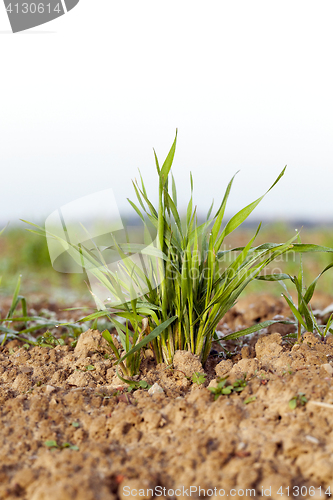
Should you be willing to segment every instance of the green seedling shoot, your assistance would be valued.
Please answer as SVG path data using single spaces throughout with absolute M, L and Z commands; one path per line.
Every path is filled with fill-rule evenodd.
M 224 395 L 229 395 L 234 392 L 242 392 L 245 388 L 247 385 L 246 377 L 246 373 L 245 372 L 242 379 L 238 379 L 232 384 L 226 385 L 227 383 L 227 377 L 220 378 L 216 387 L 208 387 L 208 390 L 214 394 L 214 400 L 217 400 L 219 396 Z
M 289 405 L 290 409 L 294 410 L 298 406 L 303 406 L 307 403 L 308 399 L 306 398 L 305 393 L 304 393 L 301 392 L 296 395 L 289 401 Z
M 194 373 L 192 376 L 192 382 L 197 384 L 199 385 L 203 385 L 201 384 L 205 383 L 207 375 L 205 373 L 195 372 Z

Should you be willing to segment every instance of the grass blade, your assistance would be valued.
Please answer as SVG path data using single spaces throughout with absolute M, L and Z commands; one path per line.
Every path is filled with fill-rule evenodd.
M 165 161 L 164 162 L 160 172 L 160 178 L 162 182 L 162 187 L 166 183 L 174 158 L 176 148 L 176 144 L 177 140 L 178 131 L 176 128 L 176 133 L 174 141 Z
M 283 324 L 294 325 L 293 321 L 281 320 L 282 321 L 276 320 L 266 320 L 266 321 L 256 324 L 248 328 L 229 334 L 225 336 L 220 339 L 221 341 L 234 340 L 243 336 L 251 334 L 256 332 L 264 328 L 266 328 L 273 324 L 277 324 L 278 323 Z
M 152 331 L 141 341 L 137 344 L 119 360 L 116 364 L 117 364 L 123 361 L 129 356 L 140 350 L 143 347 L 154 340 L 156 338 L 161 335 L 161 334 L 177 317 L 175 316 L 173 317 L 168 319 L 158 326 Z

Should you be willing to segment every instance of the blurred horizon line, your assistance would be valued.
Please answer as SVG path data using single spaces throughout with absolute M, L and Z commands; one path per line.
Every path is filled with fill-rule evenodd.
M 262 227 L 272 224 L 273 225 L 279 225 L 301 229 L 301 227 L 312 228 L 319 226 L 329 227 L 333 227 L 333 218 L 310 218 L 292 217 L 288 218 L 282 217 L 274 217 L 260 218 L 256 217 L 251 220 L 247 219 L 238 227 L 241 228 L 250 228 L 257 227 L 261 223 Z M 24 228 L 29 229 L 29 227 L 26 223 L 19 219 L 13 220 L 7 220 L 0 218 L 0 230 L 7 227 L 7 230 L 13 229 Z M 121 218 L 124 226 L 140 226 L 142 223 L 141 219 L 135 215 L 124 214 Z M 36 220 L 30 220 L 28 221 L 38 225 L 43 226 L 47 217 L 41 217 Z M 198 224 L 205 222 L 206 217 L 201 214 L 198 214 Z M 93 222 L 95 221 L 86 219 L 81 220 L 78 218 L 73 221 L 84 224 L 88 222 Z M 98 218 L 95 222 L 96 224 L 103 224 L 103 222 L 110 221 L 110 219 Z M 233 216 L 228 214 L 224 218 L 226 224 Z M 186 213 L 182 213 L 181 218 L 182 220 L 186 218 Z

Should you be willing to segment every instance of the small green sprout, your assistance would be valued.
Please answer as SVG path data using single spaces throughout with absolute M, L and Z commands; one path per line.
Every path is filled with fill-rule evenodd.
M 60 447 L 63 448 L 68 448 L 75 451 L 79 451 L 79 447 L 76 445 L 71 445 L 70 443 L 66 442 Z
M 129 385 L 127 389 L 128 392 L 131 392 L 132 390 L 139 389 L 145 389 L 149 390 L 151 386 L 144 380 L 142 380 L 138 382 L 134 381 L 132 381 Z
M 217 385 L 217 387 L 208 387 L 208 388 L 214 395 L 214 400 L 217 400 L 220 395 L 226 395 L 231 393 L 233 388 L 231 385 L 227 386 L 226 387 L 227 378 L 223 378 L 225 379 L 220 379 L 220 380 Z
M 227 377 L 221 378 L 218 383 L 216 387 L 208 387 L 208 388 L 214 395 L 214 400 L 217 400 L 220 395 L 229 395 L 233 392 L 239 392 L 243 391 L 247 384 L 246 380 L 246 374 L 244 374 L 243 379 L 238 379 L 231 385 L 226 385 L 227 381 Z
M 78 428 L 80 425 L 80 423 L 75 421 L 74 420 L 71 424 L 73 427 Z
M 91 365 L 87 365 L 89 366 L 86 366 L 86 370 L 88 371 L 92 371 L 96 370 L 95 366 Z
M 304 393 L 301 392 L 296 395 L 289 401 L 289 405 L 290 409 L 294 410 L 298 406 L 303 406 L 307 403 L 308 399 L 305 397 L 305 393 Z
M 256 400 L 256 396 L 252 396 L 244 400 L 244 404 L 248 404 L 254 402 Z
M 205 373 L 195 372 L 194 373 L 192 376 L 192 382 L 197 384 L 199 385 L 203 384 L 206 380 L 207 375 Z
M 236 380 L 233 384 L 233 389 L 235 392 L 239 392 L 243 391 L 247 384 L 246 379 L 246 373 L 244 373 L 243 378 L 244 379 L 240 379 Z
M 45 447 L 46 446 L 52 450 L 57 449 L 61 449 L 68 448 L 75 451 L 79 451 L 79 447 L 75 445 L 71 445 L 70 443 L 66 442 L 59 446 L 55 440 L 48 440 L 44 442 Z
M 49 447 L 50 448 L 58 448 L 57 442 L 53 440 L 48 440 L 44 442 L 45 446 Z
M 43 336 L 39 336 L 36 340 L 36 345 L 40 346 L 41 347 L 50 347 L 62 346 L 66 345 L 64 339 L 60 338 L 56 338 L 50 331 L 48 331 L 43 334 Z

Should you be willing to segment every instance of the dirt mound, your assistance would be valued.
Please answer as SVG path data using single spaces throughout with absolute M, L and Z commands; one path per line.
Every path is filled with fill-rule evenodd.
M 297 490 L 303 498 L 324 498 L 328 487 L 333 491 L 333 387 L 332 383 L 333 338 L 329 337 L 326 344 L 311 334 L 305 334 L 303 344 L 293 345 L 276 332 L 254 337 L 245 345 L 241 345 L 230 359 L 222 359 L 213 352 L 203 370 L 195 356 L 183 351 L 176 353 L 174 366 L 156 365 L 149 351 L 142 363 L 141 378 L 151 385 L 157 383 L 161 389 L 152 394 L 142 389 L 128 392 L 116 376 L 111 351 L 99 332 L 90 330 L 81 335 L 76 347 L 60 346 L 53 349 L 34 347 L 27 350 L 17 341 L 12 341 L 0 350 L 0 499 L 53 500 L 97 500 L 162 497 L 167 498 L 212 496 L 218 498 L 229 495 L 236 499 L 247 496 L 281 499 L 281 492 L 296 497 Z M 216 398 L 208 387 L 218 387 L 222 377 L 227 377 L 225 385 L 235 389 Z M 206 381 L 200 385 L 192 382 L 193 372 L 206 372 Z M 237 382 L 241 378 L 244 390 L 236 390 Z M 270 314 L 278 314 L 274 306 Z

